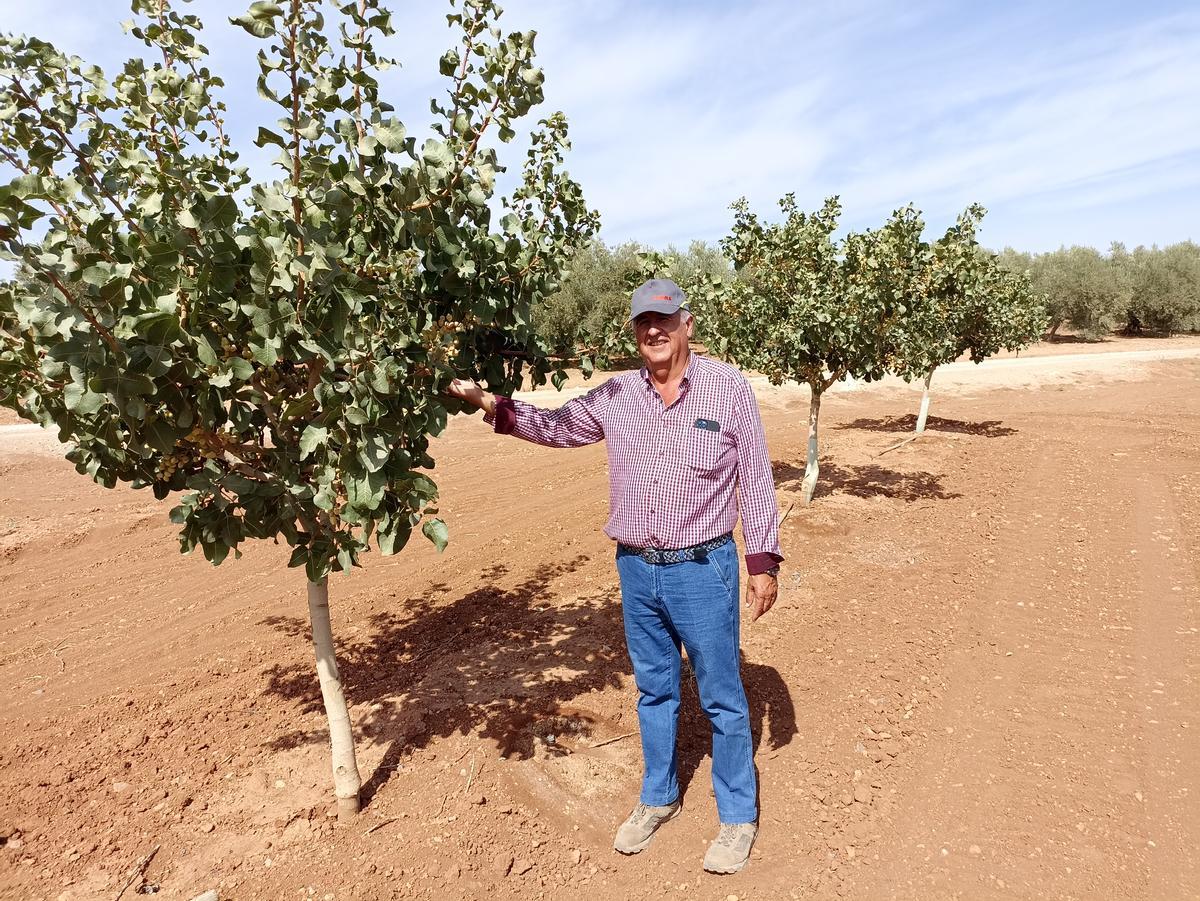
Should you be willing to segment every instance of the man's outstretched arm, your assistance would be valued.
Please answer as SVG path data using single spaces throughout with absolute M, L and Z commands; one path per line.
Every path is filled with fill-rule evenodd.
M 542 409 L 518 400 L 489 393 L 474 382 L 455 379 L 448 388 L 450 394 L 485 411 L 485 422 L 494 425 L 496 433 L 509 434 L 547 447 L 575 447 L 597 442 L 604 438 L 603 423 L 603 409 L 607 402 L 607 393 L 602 385 L 554 410 Z

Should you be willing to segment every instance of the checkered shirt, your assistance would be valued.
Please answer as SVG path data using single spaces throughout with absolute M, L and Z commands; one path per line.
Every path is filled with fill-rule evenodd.
M 759 574 L 783 559 L 778 542 L 778 507 L 765 436 L 755 397 L 746 378 L 731 365 L 691 353 L 676 402 L 665 407 L 645 368 L 617 376 L 552 411 L 517 400 L 498 396 L 495 413 L 484 417 L 496 430 L 543 446 L 565 448 L 606 441 L 610 482 L 610 516 L 603 531 L 616 541 L 635 547 L 680 548 L 698 544 L 733 530 L 740 508 L 748 572 Z

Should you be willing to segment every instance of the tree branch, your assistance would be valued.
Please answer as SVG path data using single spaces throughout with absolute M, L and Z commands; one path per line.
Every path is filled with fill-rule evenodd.
M 299 100 L 298 77 L 300 63 L 296 45 L 300 11 L 300 0 L 292 0 L 292 16 L 290 21 L 288 46 L 291 62 L 289 73 L 292 95 L 292 112 L 291 127 L 293 143 L 292 152 L 292 182 L 296 193 L 293 199 L 293 217 L 298 233 L 298 248 L 297 257 L 304 255 L 305 243 L 301 228 L 302 220 L 302 206 L 300 196 L 301 155 L 301 140 L 299 132 Z M 299 319 L 305 296 L 305 282 L 303 274 L 299 274 L 296 281 L 297 297 L 296 314 Z
M 120 355 L 122 351 L 113 334 L 97 320 L 95 316 L 82 305 L 63 284 L 56 274 L 50 270 L 38 267 L 37 271 L 43 273 L 54 286 L 59 290 L 70 305 L 84 316 L 105 342 L 113 353 Z
M 88 160 L 71 141 L 69 137 L 57 123 L 47 118 L 44 112 L 35 99 L 29 94 L 15 77 L 10 77 L 10 81 L 16 90 L 29 104 L 42 120 L 63 142 L 72 152 L 83 170 L 87 175 L 95 188 L 103 195 L 145 243 L 150 241 L 134 217 L 124 208 L 98 178 L 94 169 Z

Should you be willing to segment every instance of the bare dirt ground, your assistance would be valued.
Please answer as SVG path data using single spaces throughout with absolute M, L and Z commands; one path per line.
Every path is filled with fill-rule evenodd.
M 708 728 L 690 691 L 680 733 L 685 812 L 635 859 L 611 852 L 611 832 L 635 799 L 640 774 L 632 679 L 623 646 L 612 545 L 600 532 L 606 505 L 604 448 L 553 452 L 489 434 L 477 419 L 457 419 L 437 447 L 438 476 L 453 543 L 440 557 L 424 541 L 332 583 L 335 631 L 357 728 L 367 807 L 350 827 L 332 821 L 326 741 L 305 621 L 303 573 L 285 568 L 285 550 L 266 544 L 217 569 L 179 553 L 165 505 L 132 490 L 105 491 L 77 475 L 42 431 L 18 425 L 0 431 L 0 898 L 112 899 L 156 847 L 124 898 L 146 885 L 175 900 L 218 886 L 224 899 L 526 898 L 1197 899 L 1200 888 L 1200 356 L 1192 339 L 1108 352 L 940 369 L 927 436 L 879 457 L 911 428 L 916 394 L 893 384 L 841 391 L 824 404 L 821 484 L 812 507 L 795 506 L 803 462 L 806 392 L 758 386 L 780 493 L 786 562 L 777 609 L 743 631 L 744 672 L 752 704 L 761 782 L 762 828 L 751 865 L 734 878 L 702 875 L 699 861 L 716 825 L 707 758 Z

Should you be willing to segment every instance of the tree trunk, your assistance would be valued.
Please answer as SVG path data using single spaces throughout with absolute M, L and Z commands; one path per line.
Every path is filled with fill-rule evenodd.
M 819 473 L 818 450 L 818 423 L 822 392 L 820 387 L 810 386 L 811 394 L 806 468 L 802 484 L 802 502 L 806 505 L 810 503 L 814 492 Z
M 339 820 L 350 819 L 359 812 L 359 793 L 361 782 L 356 761 L 352 726 L 337 667 L 330 618 L 328 598 L 328 579 L 324 578 L 317 582 L 308 582 L 308 599 L 319 681 L 330 730 L 333 774 Z
M 934 369 L 930 371 L 926 376 L 924 382 L 924 388 L 915 430 L 916 434 L 921 434 L 925 429 L 930 400 L 930 385 Z

